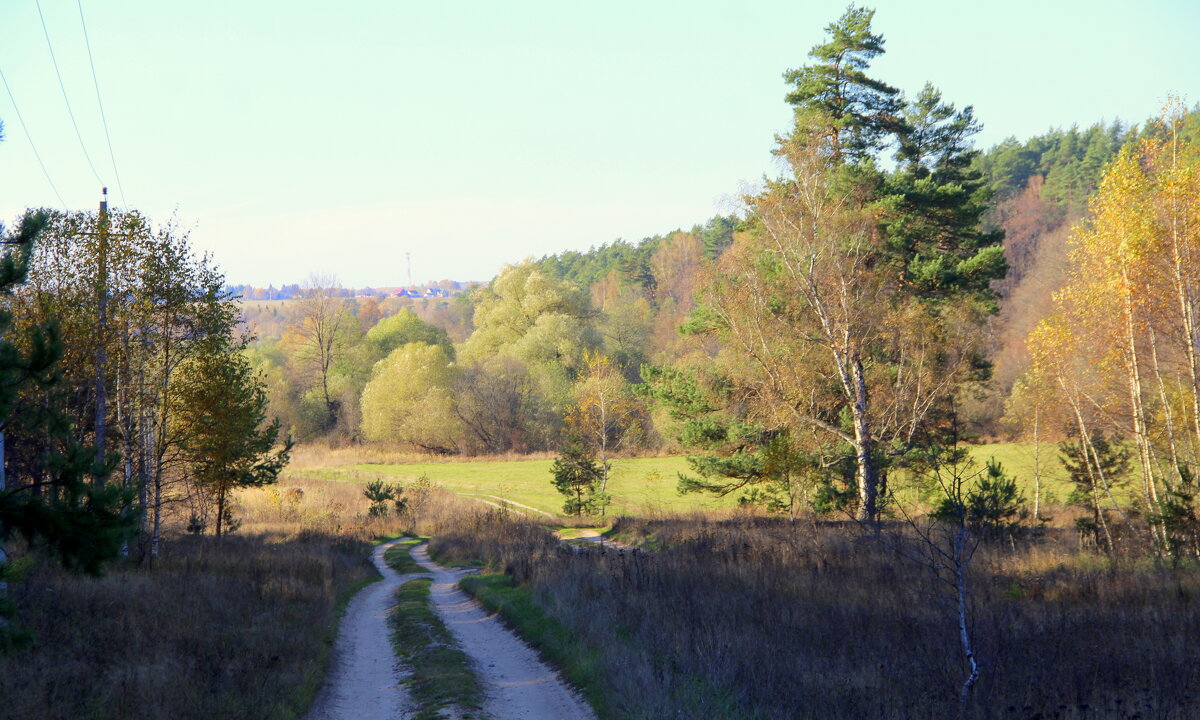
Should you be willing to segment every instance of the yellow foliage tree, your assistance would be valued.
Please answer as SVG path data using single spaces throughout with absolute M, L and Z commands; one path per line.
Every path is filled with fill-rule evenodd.
M 466 430 L 455 410 L 452 388 L 457 370 L 442 346 L 422 343 L 409 343 L 398 348 L 375 365 L 361 398 L 363 434 L 370 441 L 397 442 L 423 451 L 444 454 L 456 453 Z

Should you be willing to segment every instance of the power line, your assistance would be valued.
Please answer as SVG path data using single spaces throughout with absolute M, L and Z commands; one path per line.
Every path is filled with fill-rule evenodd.
M 91 48 L 82 6 L 82 0 L 77 0 L 89 62 L 91 69 L 99 108 L 109 153 L 118 189 L 121 195 L 122 205 L 126 205 L 125 197 L 112 146 L 111 139 L 104 110 Z
M 55 55 L 40 4 L 40 0 L 34 0 L 44 32 L 54 68 L 71 121 L 87 162 L 97 182 L 102 186 L 106 184 L 99 176 L 87 150 L 73 112 Z
M 38 151 L 17 104 L 14 96 L 2 70 L 0 70 L 0 81 L 2 81 L 12 104 L 15 113 L 29 142 L 31 149 L 49 184 L 59 201 L 64 211 L 67 211 L 67 206 L 51 177 Z

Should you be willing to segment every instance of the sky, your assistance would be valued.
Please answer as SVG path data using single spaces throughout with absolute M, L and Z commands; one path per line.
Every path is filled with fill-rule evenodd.
M 10 222 L 29 206 L 95 209 L 101 184 L 110 186 L 110 205 L 137 209 L 160 224 L 175 220 L 234 282 L 262 286 L 301 282 L 317 272 L 350 287 L 406 285 L 410 253 L 412 281 L 488 280 L 506 264 L 557 252 L 664 233 L 737 210 L 739 194 L 776 170 L 770 151 L 774 136 L 791 126 L 782 72 L 807 63 L 807 53 L 846 7 L 845 1 L 718 2 L 458 0 L 453 2 L 256 0 L 169 2 L 158 0 L 40 0 L 41 12 L 83 144 L 73 128 L 35 0 L 0 0 L 0 67 L 13 97 L 0 84 L 0 218 Z M 964 2 L 960 0 L 879 0 L 873 27 L 886 38 L 886 50 L 870 73 L 912 95 L 928 80 L 959 106 L 972 105 L 984 126 L 978 146 L 1102 120 L 1140 122 L 1158 112 L 1170 93 L 1200 102 L 1200 3 L 1195 0 Z M 79 6 L 86 22 L 97 81 L 89 64 Z M 98 108 L 103 103 L 111 152 Z

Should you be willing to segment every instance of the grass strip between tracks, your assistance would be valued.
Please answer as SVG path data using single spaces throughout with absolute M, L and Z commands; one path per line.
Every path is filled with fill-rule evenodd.
M 409 537 L 399 541 L 385 551 L 384 560 L 388 566 L 400 574 L 419 573 L 429 572 L 414 561 L 410 553 L 411 549 L 425 540 L 425 538 Z
M 431 579 L 419 578 L 404 583 L 396 592 L 396 604 L 390 614 L 389 623 L 393 644 L 399 657 L 412 671 L 408 684 L 410 695 L 419 708 L 413 720 L 433 720 L 444 717 L 443 710 L 456 707 L 460 718 L 480 718 L 484 692 L 472 669 L 470 658 L 463 652 L 431 606 L 429 600 Z

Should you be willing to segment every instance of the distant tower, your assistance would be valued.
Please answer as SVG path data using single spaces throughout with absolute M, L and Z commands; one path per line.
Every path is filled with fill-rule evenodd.
M 411 252 L 406 252 L 407 274 L 407 279 L 409 288 L 413 286 L 411 267 Z

